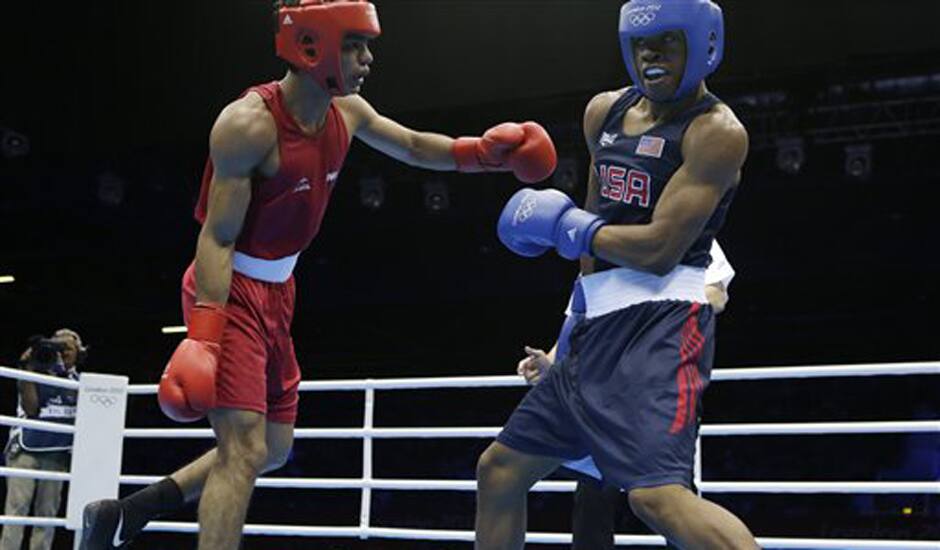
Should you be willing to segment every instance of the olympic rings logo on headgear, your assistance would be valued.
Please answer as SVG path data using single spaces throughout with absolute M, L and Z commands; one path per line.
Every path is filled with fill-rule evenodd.
M 645 26 L 650 24 L 656 19 L 656 14 L 651 12 L 646 12 L 644 13 L 635 13 L 631 15 L 629 20 L 632 26 Z
M 526 222 L 533 214 L 537 205 L 537 201 L 533 194 L 529 194 L 524 197 L 513 215 L 513 226 L 518 225 Z
M 628 11 L 626 15 L 630 25 L 637 27 L 649 25 L 655 21 L 657 16 L 657 12 L 661 9 L 661 5 L 654 4 L 634 8 Z
M 104 395 L 93 394 L 89 397 L 90 403 L 101 405 L 107 408 L 111 407 L 117 404 L 117 399 L 113 397 Z

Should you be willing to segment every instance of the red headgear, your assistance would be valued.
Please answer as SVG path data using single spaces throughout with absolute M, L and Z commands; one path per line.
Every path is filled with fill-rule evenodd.
M 348 93 L 341 69 L 341 55 L 343 42 L 346 35 L 353 34 L 374 38 L 380 35 L 381 31 L 375 6 L 366 0 L 287 0 L 276 3 L 277 30 L 276 35 L 276 54 L 299 70 L 310 73 L 324 89 L 333 95 L 344 95 Z

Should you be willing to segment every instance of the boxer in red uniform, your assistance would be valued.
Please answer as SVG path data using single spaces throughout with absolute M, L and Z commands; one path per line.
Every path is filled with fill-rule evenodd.
M 183 277 L 183 311 L 189 332 L 169 361 L 160 383 L 159 398 L 162 411 L 178 421 L 193 421 L 207 415 L 217 438 L 217 447 L 165 479 L 123 499 L 98 501 L 85 507 L 81 549 L 121 548 L 154 518 L 178 509 L 185 501 L 199 499 L 199 550 L 237 548 L 256 476 L 284 465 L 292 445 L 301 376 L 289 330 L 294 306 L 293 268 L 299 255 L 315 238 L 353 136 L 400 161 L 431 170 L 511 171 L 523 182 L 539 181 L 551 175 L 557 161 L 553 144 L 544 129 L 536 123 L 504 123 L 486 132 L 481 138 L 457 138 L 411 130 L 377 113 L 358 93 L 374 59 L 367 44 L 381 33 L 374 5 L 363 0 L 297 0 L 277 4 L 277 54 L 291 66 L 284 79 L 250 88 L 221 112 L 210 134 L 210 158 L 205 171 L 196 217 L 202 225 L 194 261 Z

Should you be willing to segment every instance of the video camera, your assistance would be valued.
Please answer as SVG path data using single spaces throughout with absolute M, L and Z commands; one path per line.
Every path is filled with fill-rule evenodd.
M 37 335 L 30 338 L 28 341 L 30 349 L 30 362 L 40 365 L 47 366 L 56 364 L 59 359 L 59 354 L 65 351 L 68 347 L 66 343 L 60 339 L 51 338 L 47 338 Z

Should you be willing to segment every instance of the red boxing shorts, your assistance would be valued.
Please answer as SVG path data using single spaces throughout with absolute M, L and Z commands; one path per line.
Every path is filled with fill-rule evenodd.
M 217 407 L 254 411 L 265 414 L 268 421 L 295 424 L 299 402 L 298 389 L 301 376 L 290 333 L 295 301 L 295 284 L 292 276 L 285 283 L 270 283 L 250 278 L 237 272 L 233 272 L 226 312 L 229 319 L 223 334 L 217 374 Z M 188 326 L 190 312 L 196 302 L 194 262 L 186 270 L 182 283 L 182 304 L 184 319 Z

